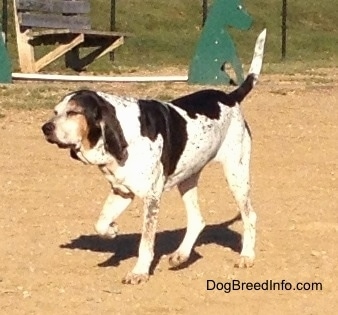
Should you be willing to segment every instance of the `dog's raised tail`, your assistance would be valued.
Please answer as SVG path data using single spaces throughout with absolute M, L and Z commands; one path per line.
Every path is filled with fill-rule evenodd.
M 245 80 L 237 89 L 229 94 L 234 98 L 236 102 L 240 103 L 245 97 L 252 89 L 254 87 L 258 80 L 259 75 L 261 71 L 263 60 L 265 40 L 266 38 L 266 29 L 264 29 L 257 38 L 254 50 L 254 53 L 249 72 Z

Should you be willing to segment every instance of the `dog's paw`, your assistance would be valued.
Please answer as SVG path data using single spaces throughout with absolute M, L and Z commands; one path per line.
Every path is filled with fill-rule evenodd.
M 254 264 L 254 258 L 253 258 L 246 256 L 241 256 L 238 261 L 234 266 L 237 268 L 249 268 L 253 266 Z
M 170 267 L 174 268 L 177 267 L 188 260 L 189 256 L 183 254 L 177 251 L 177 252 L 172 253 L 169 257 L 169 263 Z
M 122 279 L 122 283 L 125 284 L 130 284 L 135 285 L 147 282 L 149 279 L 149 274 L 136 274 L 132 272 L 130 272 Z
M 113 224 L 112 222 L 108 228 L 104 228 L 99 225 L 101 224 L 96 224 L 95 229 L 98 234 L 103 238 L 113 239 L 114 238 L 118 235 L 119 229 L 118 231 L 118 226 L 114 221 Z
M 111 223 L 106 234 L 108 238 L 115 238 L 117 236 L 119 231 L 118 226 L 115 222 Z

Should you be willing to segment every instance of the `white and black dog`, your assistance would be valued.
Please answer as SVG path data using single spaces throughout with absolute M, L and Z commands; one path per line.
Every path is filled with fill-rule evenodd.
M 122 97 L 88 90 L 81 90 L 68 94 L 54 109 L 55 116 L 41 127 L 47 141 L 57 144 L 61 148 L 69 148 L 72 157 L 90 165 L 97 165 L 111 185 L 111 191 L 105 203 L 95 226 L 97 233 L 102 236 L 115 237 L 118 231 L 114 221 L 127 207 L 136 195 L 144 201 L 144 220 L 137 264 L 123 279 L 124 283 L 137 284 L 148 280 L 150 267 L 154 254 L 154 243 L 161 196 L 163 192 L 177 186 L 185 204 L 187 215 L 187 229 L 184 239 L 176 251 L 170 255 L 169 262 L 171 266 L 178 266 L 188 259 L 195 241 L 205 225 L 199 209 L 197 197 L 197 183 L 202 170 L 209 161 L 219 161 L 223 166 L 225 175 L 240 211 L 244 226 L 243 245 L 240 259 L 236 266 L 249 268 L 254 263 L 255 231 L 256 215 L 251 205 L 249 191 L 251 139 L 249 130 L 241 112 L 240 103 L 251 90 L 257 81 L 261 69 L 266 33 L 265 29 L 258 37 L 249 74 L 244 82 L 235 90 L 228 94 L 218 90 L 204 90 L 167 102 Z

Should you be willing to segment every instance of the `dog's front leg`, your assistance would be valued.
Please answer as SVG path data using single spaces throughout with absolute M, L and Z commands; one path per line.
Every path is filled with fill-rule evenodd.
M 133 195 L 120 192 L 120 191 L 112 189 L 105 202 L 102 210 L 100 214 L 97 222 L 95 225 L 95 230 L 100 236 L 105 237 L 114 238 L 117 234 L 117 225 L 112 226 L 111 223 L 126 209 L 133 199 Z
M 154 255 L 154 243 L 156 231 L 159 209 L 160 197 L 152 195 L 144 199 L 144 219 L 143 224 L 142 235 L 139 248 L 139 254 L 137 262 L 135 266 L 132 271 L 128 273 L 122 281 L 125 284 L 139 284 L 145 282 L 149 279 L 149 271 Z

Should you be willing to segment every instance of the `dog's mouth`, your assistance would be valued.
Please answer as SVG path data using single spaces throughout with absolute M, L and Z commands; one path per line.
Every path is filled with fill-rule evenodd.
M 72 146 L 74 145 L 71 145 L 67 144 L 69 145 L 61 143 L 57 143 L 55 144 L 59 147 L 57 148 L 66 149 L 74 147 Z
M 52 138 L 47 138 L 46 136 L 46 139 L 49 143 L 54 144 L 55 144 L 61 149 L 65 149 L 74 148 L 74 145 L 72 144 L 66 144 L 61 142 L 57 140 Z

